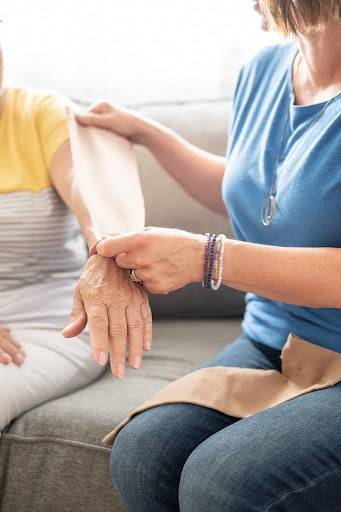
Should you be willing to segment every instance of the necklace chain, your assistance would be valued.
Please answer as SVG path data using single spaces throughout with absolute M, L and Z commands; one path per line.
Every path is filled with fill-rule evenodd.
M 284 124 L 280 144 L 278 150 L 276 154 L 275 162 L 274 173 L 269 192 L 263 206 L 261 213 L 261 218 L 263 225 L 267 226 L 271 224 L 275 215 L 277 211 L 276 188 L 278 173 L 280 157 L 283 150 L 285 140 L 285 136 L 287 129 L 287 124 L 289 119 L 290 111 L 290 105 L 284 122 Z M 299 150 L 303 145 L 303 143 L 307 137 L 313 127 L 320 118 L 331 102 L 333 101 L 334 97 L 328 100 L 323 107 L 313 118 L 309 125 L 307 130 L 302 137 L 299 144 Z M 299 151 L 296 147 L 295 152 Z

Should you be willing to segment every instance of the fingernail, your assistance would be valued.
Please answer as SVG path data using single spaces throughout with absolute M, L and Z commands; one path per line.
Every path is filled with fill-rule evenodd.
M 135 356 L 133 360 L 133 368 L 137 369 L 140 368 L 141 364 L 141 356 Z
M 14 358 L 14 362 L 19 365 L 23 364 L 25 359 L 24 358 L 23 354 L 22 354 L 19 352 L 15 354 Z
M 100 366 L 105 366 L 107 362 L 107 353 L 103 351 L 99 352 L 99 353 L 97 357 L 97 361 Z
M 148 340 L 146 343 L 146 350 L 150 351 L 152 347 L 152 340 Z
M 118 378 L 122 378 L 124 376 L 125 372 L 125 365 L 121 363 L 116 366 L 116 375 Z
M 4 364 L 8 364 L 12 362 L 12 359 L 10 355 L 8 354 L 3 354 L 4 362 Z

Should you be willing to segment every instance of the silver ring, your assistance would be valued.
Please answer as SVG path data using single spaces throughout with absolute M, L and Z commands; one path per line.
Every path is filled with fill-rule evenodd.
M 143 283 L 141 279 L 140 279 L 136 276 L 135 269 L 129 269 L 129 276 L 131 280 L 135 283 L 141 284 Z

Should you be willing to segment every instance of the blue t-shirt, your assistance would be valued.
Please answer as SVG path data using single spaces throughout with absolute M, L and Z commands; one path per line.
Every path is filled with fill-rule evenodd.
M 294 105 L 292 81 L 292 64 L 297 51 L 296 42 L 267 48 L 242 68 L 236 84 L 232 117 L 230 124 L 227 158 L 228 164 L 222 184 L 223 197 L 231 218 L 231 224 L 237 239 L 249 242 L 288 247 L 341 247 L 341 93 L 334 98 L 314 125 L 309 126 L 312 120 L 326 103 L 300 106 Z M 321 346 L 341 353 L 341 309 L 304 307 L 268 299 L 252 293 L 247 293 L 245 298 L 246 308 L 242 324 L 243 331 L 253 339 L 278 349 L 282 348 L 290 332 Z M 276 156 L 285 133 L 280 156 L 281 167 L 278 173 L 277 188 L 277 212 L 271 225 L 264 226 L 261 219 L 261 211 L 272 182 L 276 165 Z M 311 279 L 320 279 L 319 274 L 311 274 Z M 288 125 L 284 131 L 285 119 Z

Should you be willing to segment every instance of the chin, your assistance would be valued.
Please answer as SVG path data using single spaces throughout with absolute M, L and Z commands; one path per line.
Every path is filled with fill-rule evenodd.
M 261 6 L 260 1 L 261 0 L 253 0 L 253 6 L 254 10 L 258 13 L 261 19 L 260 22 L 261 30 L 268 32 L 270 29 L 268 18 L 265 13 Z

